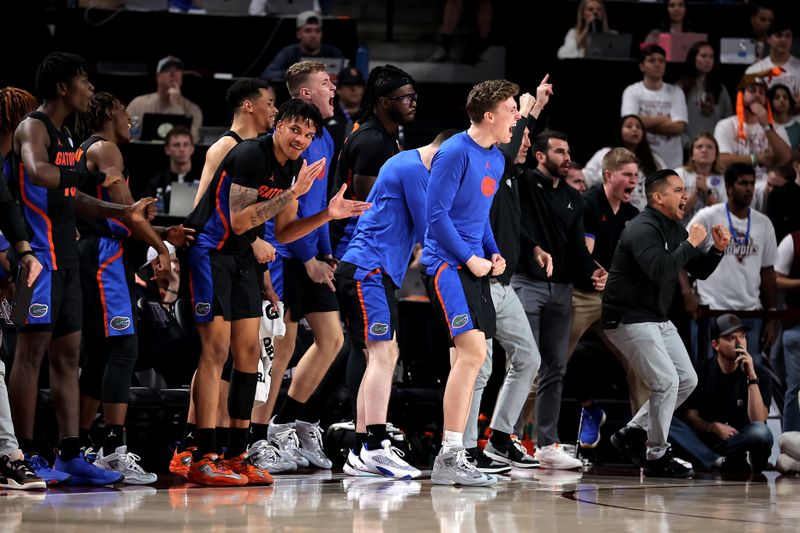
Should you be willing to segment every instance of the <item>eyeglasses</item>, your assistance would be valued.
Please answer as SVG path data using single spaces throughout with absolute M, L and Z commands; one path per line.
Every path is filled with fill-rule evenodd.
M 406 105 L 410 106 L 412 102 L 416 102 L 418 98 L 418 94 L 416 93 L 405 94 L 405 95 L 394 96 L 388 97 L 390 96 L 384 97 L 388 100 L 397 100 L 401 101 Z
M 766 94 L 766 89 L 763 85 L 757 84 L 752 84 L 745 87 L 746 91 L 750 93 L 753 93 Z

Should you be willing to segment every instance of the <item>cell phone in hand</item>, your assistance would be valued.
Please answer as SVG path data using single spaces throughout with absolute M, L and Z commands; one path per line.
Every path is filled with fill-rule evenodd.
M 26 324 L 29 315 L 35 283 L 34 286 L 28 287 L 27 280 L 29 273 L 27 266 L 20 264 L 18 267 L 15 283 L 15 292 L 12 306 L 11 319 L 14 324 L 18 326 L 22 326 Z

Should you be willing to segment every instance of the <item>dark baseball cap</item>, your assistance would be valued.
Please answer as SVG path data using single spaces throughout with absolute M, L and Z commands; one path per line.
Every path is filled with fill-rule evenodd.
M 339 72 L 337 77 L 336 86 L 357 85 L 365 86 L 365 81 L 360 71 L 354 67 L 346 67 Z
M 739 330 L 749 331 L 750 328 L 743 324 L 739 317 L 733 314 L 724 314 L 711 320 L 710 328 L 711 332 L 711 339 L 717 339 L 722 336 L 728 335 Z

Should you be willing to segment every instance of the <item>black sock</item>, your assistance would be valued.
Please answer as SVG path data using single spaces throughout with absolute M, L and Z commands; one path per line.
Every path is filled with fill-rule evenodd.
M 115 452 L 117 448 L 124 445 L 124 436 L 125 430 L 123 425 L 108 425 L 107 424 L 102 448 L 105 456 Z
M 281 409 L 274 418 L 275 423 L 280 424 L 293 423 L 298 419 L 304 407 L 304 403 L 299 402 L 289 396 L 287 396 L 286 400 Z
M 74 459 L 78 457 L 80 452 L 80 441 L 79 437 L 65 437 L 60 440 L 58 447 L 60 457 L 65 461 Z
M 38 450 L 34 440 L 32 439 L 18 438 L 18 443 L 20 447 L 24 454 L 29 455 L 33 455 L 38 454 Z
M 197 441 L 194 433 L 196 429 L 196 425 L 188 422 L 187 421 L 186 425 L 183 438 L 179 446 L 179 451 L 185 451 L 189 448 L 197 445 Z
M 225 455 L 226 459 L 231 459 L 237 457 L 246 451 L 247 441 L 249 430 L 249 428 L 230 428 L 228 431 L 228 443 Z
M 357 431 L 356 436 L 356 448 L 353 453 L 359 454 L 365 442 L 367 442 L 368 434 L 366 433 L 358 433 Z
M 251 423 L 250 428 L 250 434 L 249 443 L 252 444 L 261 440 L 266 440 L 268 433 L 268 424 Z
M 386 427 L 386 424 L 376 424 L 374 425 L 367 425 L 367 437 L 366 442 L 368 450 L 376 450 L 381 448 L 382 441 L 389 438 Z
M 439 44 L 445 51 L 449 52 L 451 48 L 454 38 L 453 34 L 449 34 L 441 33 L 439 36 Z
M 509 443 L 510 439 L 510 434 L 492 428 L 492 434 L 490 438 L 490 442 L 494 445 L 505 445 Z
M 216 443 L 216 447 L 215 451 L 218 455 L 222 456 L 224 453 L 229 440 L 229 436 L 230 428 L 217 426 L 215 439 Z
M 215 444 L 215 428 L 199 428 L 194 431 L 198 448 L 193 453 L 193 459 L 197 461 L 201 460 L 205 454 L 216 453 Z
M 79 440 L 81 448 L 94 448 L 95 446 L 91 437 L 91 430 L 87 429 L 79 428 Z

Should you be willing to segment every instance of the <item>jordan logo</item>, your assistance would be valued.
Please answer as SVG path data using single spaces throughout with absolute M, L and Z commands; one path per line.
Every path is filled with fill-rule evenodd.
M 567 209 L 573 210 L 572 203 L 570 202 L 568 202 Z
M 490 163 L 487 161 L 485 165 L 485 169 L 490 169 Z

